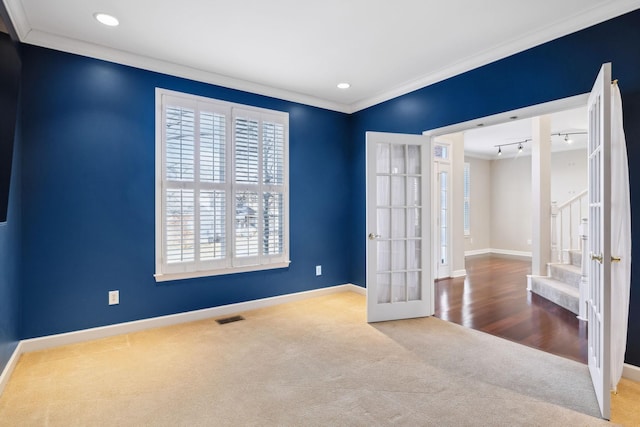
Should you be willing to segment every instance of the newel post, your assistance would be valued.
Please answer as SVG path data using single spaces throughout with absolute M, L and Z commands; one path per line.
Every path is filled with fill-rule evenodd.
M 558 250 L 558 242 L 557 223 L 558 209 L 557 202 L 553 201 L 551 204 L 551 262 L 561 262 Z
M 588 272 L 589 260 L 587 238 L 588 240 L 587 231 L 588 221 L 586 218 L 582 218 L 579 231 L 581 242 L 581 275 L 579 291 L 579 308 L 578 319 L 587 321 L 587 301 L 589 297 L 589 287 Z

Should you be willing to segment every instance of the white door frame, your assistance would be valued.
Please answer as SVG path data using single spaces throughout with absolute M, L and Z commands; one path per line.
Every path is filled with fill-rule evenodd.
M 432 187 L 432 219 L 434 217 L 432 235 L 434 268 L 433 273 L 435 279 L 451 277 L 452 273 L 452 216 L 451 212 L 452 204 L 452 163 L 451 159 L 452 151 L 450 142 L 438 141 L 431 144 L 433 162 Z M 446 246 L 447 248 L 446 258 L 447 262 L 444 267 L 441 262 L 441 215 L 440 193 L 441 189 L 440 184 L 440 171 L 446 171 L 448 175 L 447 190 L 447 204 L 446 208 L 447 216 L 446 220 L 447 226 Z M 447 159 L 437 158 L 434 153 L 436 144 L 447 148 Z
M 589 98 L 589 93 L 583 94 L 518 109 L 451 125 L 424 131 L 422 135 L 429 136 L 432 140 L 432 146 L 435 138 L 454 133 L 462 132 L 480 127 L 486 127 L 506 123 L 512 121 L 515 116 L 518 120 L 523 119 L 530 118 L 586 106 Z
M 585 106 L 589 104 L 591 93 L 587 93 L 571 97 L 497 114 L 423 132 L 423 135 L 430 137 L 433 145 L 435 138 L 452 133 L 462 132 L 482 126 L 489 126 L 509 122 L 514 117 L 519 119 L 530 118 Z M 610 369 L 610 358 L 600 355 L 600 371 L 596 372 L 590 367 L 593 382 L 598 398 L 602 416 L 608 419 L 610 415 L 610 397 L 608 392 Z M 600 256 L 610 264 L 610 251 L 605 248 Z M 602 344 L 607 345 L 610 337 L 610 331 L 605 328 L 602 332 L 606 337 Z M 611 84 L 610 76 L 605 78 L 607 86 Z M 608 276 L 610 278 L 610 270 L 606 268 Z M 592 259 L 591 264 L 596 263 Z M 610 243 L 610 239 L 606 241 Z

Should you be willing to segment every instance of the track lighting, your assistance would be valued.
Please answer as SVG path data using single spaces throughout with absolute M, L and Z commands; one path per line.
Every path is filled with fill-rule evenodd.
M 517 145 L 518 153 L 522 153 L 524 149 L 524 144 L 532 141 L 531 137 L 523 140 L 519 141 L 501 144 L 493 145 L 498 148 L 497 155 L 502 157 L 502 147 L 514 145 Z M 564 132 L 552 133 L 551 136 L 560 136 L 560 137 L 564 136 L 563 140 L 567 144 L 572 144 L 573 140 L 569 137 L 572 135 L 584 135 L 588 133 L 585 131 L 578 131 L 574 132 Z
M 505 146 L 517 145 L 518 147 L 518 152 L 521 153 L 523 152 L 523 148 L 524 148 L 523 144 L 532 140 L 530 139 L 525 139 L 525 140 L 517 142 L 508 143 L 495 145 L 494 147 L 497 147 L 498 149 L 497 155 L 500 156 L 502 155 L 502 147 Z

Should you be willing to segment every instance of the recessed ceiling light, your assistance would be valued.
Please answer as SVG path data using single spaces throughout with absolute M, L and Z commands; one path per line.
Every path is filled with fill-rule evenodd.
M 119 25 L 119 22 L 117 18 L 111 15 L 103 13 L 95 13 L 94 16 L 96 20 L 105 25 L 108 26 L 114 27 Z
M 341 83 L 340 83 L 336 86 L 340 89 L 346 89 L 350 88 L 350 84 L 345 82 Z

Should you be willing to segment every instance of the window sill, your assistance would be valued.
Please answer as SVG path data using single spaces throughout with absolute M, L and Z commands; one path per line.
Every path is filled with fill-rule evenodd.
M 253 265 L 220 269 L 188 272 L 172 273 L 158 274 L 154 274 L 155 282 L 162 282 L 195 278 L 215 276 L 240 273 L 256 271 L 260 271 L 285 268 L 289 267 L 291 261 L 282 262 L 262 265 Z

